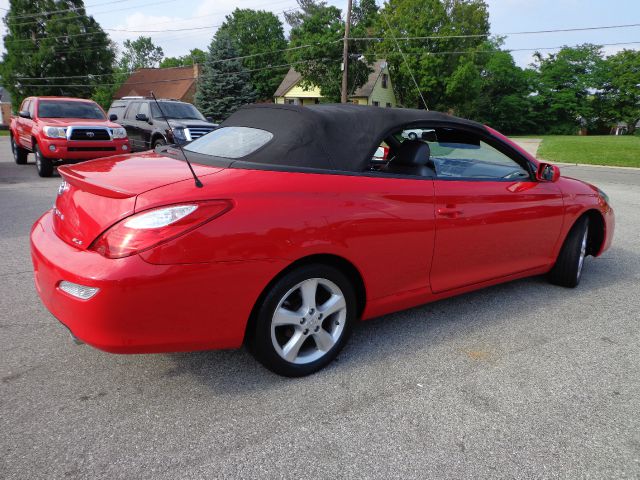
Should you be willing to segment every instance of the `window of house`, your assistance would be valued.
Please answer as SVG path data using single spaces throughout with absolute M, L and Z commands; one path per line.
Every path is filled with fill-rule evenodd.
M 386 74 L 382 74 L 382 88 L 388 88 L 388 75 Z
M 293 99 L 286 99 L 286 103 L 292 105 L 296 104 L 295 103 L 295 100 Z
M 379 101 L 373 101 L 372 104 L 374 106 L 379 107 L 380 105 Z
M 389 102 L 386 103 L 386 108 L 391 108 L 392 106 L 393 105 Z

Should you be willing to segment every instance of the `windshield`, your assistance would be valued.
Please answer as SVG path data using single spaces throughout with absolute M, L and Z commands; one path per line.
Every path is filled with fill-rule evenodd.
M 174 119 L 192 119 L 206 121 L 203 115 L 192 105 L 187 103 L 171 102 L 158 102 L 160 105 L 160 110 L 155 103 L 151 103 L 152 116 L 155 118 L 160 118 L 164 117 Z
M 43 118 L 66 118 L 95 119 L 102 120 L 106 119 L 105 114 L 96 103 L 92 102 L 64 101 L 59 101 L 41 100 L 38 105 L 38 117 Z
M 219 157 L 234 159 L 240 158 L 248 155 L 254 152 L 266 144 L 273 138 L 273 134 L 267 131 L 259 129 L 244 127 L 223 127 L 197 139 L 183 148 L 185 150 L 197 153 Z

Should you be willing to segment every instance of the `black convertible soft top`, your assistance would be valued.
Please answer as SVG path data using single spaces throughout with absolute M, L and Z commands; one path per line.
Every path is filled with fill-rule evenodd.
M 241 159 L 242 162 L 353 172 L 363 172 L 368 168 L 371 157 L 382 140 L 400 127 L 407 128 L 427 124 L 431 127 L 459 127 L 487 133 L 481 124 L 442 113 L 416 109 L 386 108 L 348 104 L 329 104 L 306 106 L 261 104 L 243 106 L 222 123 L 220 127 L 237 126 L 257 128 L 271 132 L 275 137 L 263 147 Z

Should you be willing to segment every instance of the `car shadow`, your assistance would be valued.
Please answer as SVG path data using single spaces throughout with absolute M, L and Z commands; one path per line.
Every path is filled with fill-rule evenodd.
M 322 371 L 298 381 L 315 382 L 315 377 L 340 377 L 356 372 L 366 364 L 385 365 L 407 355 L 407 348 L 435 349 L 446 339 L 462 335 L 472 329 L 484 328 L 507 318 L 516 318 L 526 311 L 528 315 L 539 313 L 547 315 L 551 312 L 562 312 L 568 295 L 578 296 L 588 302 L 599 290 L 611 288 L 629 279 L 630 269 L 624 266 L 640 265 L 640 255 L 634 251 L 613 247 L 604 257 L 595 260 L 591 258 L 585 265 L 584 275 L 580 285 L 576 290 L 550 285 L 544 276 L 533 277 L 506 283 L 358 323 L 348 344 L 335 361 Z M 163 373 L 164 377 L 190 375 L 216 393 L 230 395 L 241 395 L 289 386 L 291 380 L 272 373 L 255 361 L 246 348 L 233 351 L 211 351 L 190 353 L 168 354 L 174 366 Z

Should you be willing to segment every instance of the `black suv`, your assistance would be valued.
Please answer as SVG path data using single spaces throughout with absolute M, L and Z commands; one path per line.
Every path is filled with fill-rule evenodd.
M 144 151 L 168 144 L 185 144 L 210 132 L 218 126 L 209 121 L 191 104 L 175 100 L 163 99 L 158 99 L 158 104 L 152 99 L 141 97 L 124 97 L 113 102 L 108 112 L 109 119 L 121 125 L 126 129 L 132 151 Z M 167 124 L 167 120 L 171 126 L 170 130 Z M 174 137 L 171 132 L 171 128 L 176 136 Z

